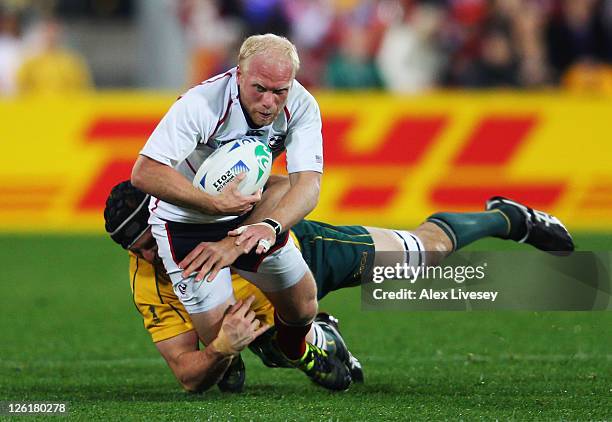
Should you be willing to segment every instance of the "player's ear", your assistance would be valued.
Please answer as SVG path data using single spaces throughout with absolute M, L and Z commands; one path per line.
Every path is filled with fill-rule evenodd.
M 237 67 L 237 74 L 236 72 L 237 78 L 237 83 L 240 84 L 240 79 L 242 75 L 242 72 L 239 64 Z

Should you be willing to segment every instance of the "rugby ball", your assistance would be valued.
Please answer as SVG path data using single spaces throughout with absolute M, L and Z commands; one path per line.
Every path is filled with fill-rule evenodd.
M 272 166 L 272 153 L 269 147 L 257 139 L 251 138 L 242 138 L 227 143 L 214 151 L 200 166 L 193 180 L 194 186 L 212 195 L 217 195 L 241 173 L 246 173 L 246 177 L 238 186 L 239 191 L 245 195 L 252 194 L 264 186 L 269 177 Z

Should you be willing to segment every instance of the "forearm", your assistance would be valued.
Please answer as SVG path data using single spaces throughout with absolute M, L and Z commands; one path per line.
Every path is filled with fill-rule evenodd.
M 266 218 L 269 218 L 278 206 L 283 197 L 286 195 L 290 188 L 289 179 L 285 176 L 271 175 L 261 200 L 254 209 L 250 216 L 245 220 L 245 224 L 251 224 L 259 222 Z
M 299 173 L 290 175 L 291 187 L 274 208 L 265 218 L 271 218 L 279 222 L 282 226 L 283 230 L 287 230 L 301 220 L 315 208 L 318 202 L 320 187 L 320 174 L 311 172 L 301 175 Z
M 201 351 L 196 351 L 186 352 L 178 356 L 176 368 L 172 368 L 175 375 L 186 390 L 193 392 L 202 392 L 217 384 L 223 376 L 230 364 L 233 355 L 219 352 L 212 344 Z
M 135 164 L 132 172 L 131 181 L 134 186 L 141 190 L 150 194 L 155 197 L 167 202 L 180 206 L 193 209 L 201 212 L 208 213 L 214 212 L 214 208 L 212 200 L 212 196 L 196 188 L 182 175 L 174 169 L 145 156 L 140 155 Z

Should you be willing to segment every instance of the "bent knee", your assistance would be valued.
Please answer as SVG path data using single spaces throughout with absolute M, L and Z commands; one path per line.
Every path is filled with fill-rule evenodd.
M 303 305 L 300 310 L 301 311 L 298 316 L 298 321 L 294 321 L 302 324 L 306 324 L 312 322 L 316 316 L 318 309 L 318 303 L 315 295 L 311 298 L 309 298 L 303 302 Z
M 411 232 L 420 239 L 426 251 L 441 253 L 448 253 L 453 251 L 453 245 L 451 239 L 447 236 L 445 232 L 436 225 L 427 221 Z
M 296 303 L 292 310 L 286 310 L 283 312 L 278 313 L 285 322 L 291 325 L 305 325 L 313 321 L 317 313 L 318 304 L 315 296 L 311 298 L 306 298 L 302 301 Z

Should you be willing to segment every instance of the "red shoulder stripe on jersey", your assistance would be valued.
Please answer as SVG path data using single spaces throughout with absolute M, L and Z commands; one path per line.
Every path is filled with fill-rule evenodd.
M 223 78 L 227 76 L 230 76 L 231 78 L 231 74 L 232 73 L 228 72 L 223 75 L 221 75 L 213 79 L 206 80 L 198 84 L 199 85 L 201 85 L 214 82 Z M 183 95 L 178 96 L 176 100 L 176 101 L 180 100 L 183 96 L 185 94 L 181 94 Z
M 231 95 L 228 102 L 227 108 L 222 118 L 218 122 L 214 130 L 211 134 L 208 139 L 210 139 L 216 133 L 218 129 L 228 117 L 232 102 L 232 100 Z
M 286 117 L 287 123 L 288 123 L 291 118 L 290 112 L 289 111 L 286 105 L 284 108 L 284 112 Z
M 226 73 L 217 77 L 213 79 L 209 79 L 202 82 L 199 84 L 202 85 L 207 83 L 211 83 L 219 80 L 225 77 L 230 76 L 231 78 L 231 72 L 226 72 Z

